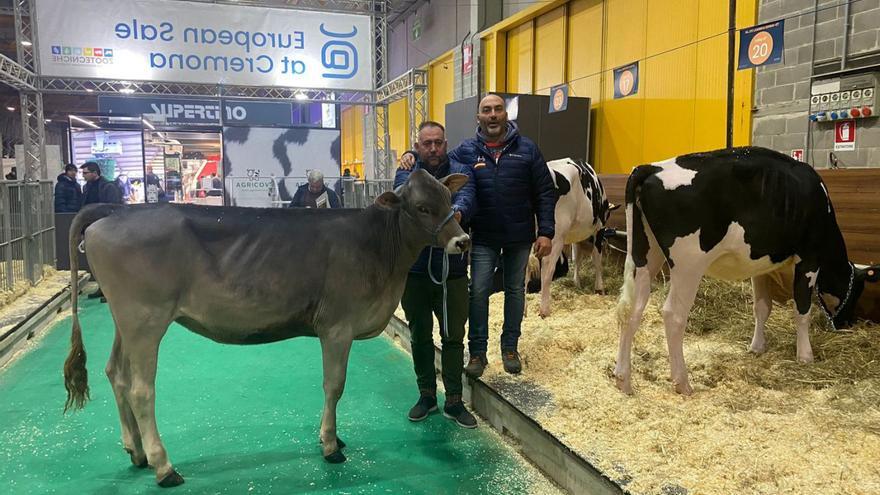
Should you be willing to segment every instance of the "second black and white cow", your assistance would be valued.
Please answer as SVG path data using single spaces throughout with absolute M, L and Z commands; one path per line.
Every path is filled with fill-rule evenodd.
M 814 169 L 783 154 L 762 148 L 746 147 L 680 156 L 667 161 L 635 167 L 626 186 L 627 256 L 617 314 L 621 331 L 615 374 L 619 389 L 631 394 L 631 346 L 650 294 L 650 282 L 665 262 L 670 268 L 670 285 L 663 312 L 673 385 L 677 393 L 691 394 L 682 345 L 687 319 L 703 274 L 727 280 L 753 279 L 755 330 L 750 350 L 759 354 L 765 350 L 764 326 L 772 308 L 766 274 L 793 264 L 795 276 L 793 288 L 797 334 L 797 358 L 806 363 L 813 359 L 808 333 L 812 291 L 818 289 L 819 301 L 838 329 L 853 324 L 855 304 L 867 280 L 878 280 L 878 268 L 858 269 L 848 260 L 846 248 L 826 187 Z
M 585 163 L 579 163 L 567 158 L 547 162 L 559 197 L 555 209 L 555 235 L 553 239 L 551 253 L 541 261 L 541 299 L 539 313 L 543 318 L 550 315 L 551 292 L 550 288 L 557 262 L 565 244 L 572 244 L 572 262 L 575 282 L 580 286 L 579 255 L 579 243 L 594 237 L 604 228 L 610 214 L 617 206 L 610 205 L 596 173 L 590 165 Z M 601 242 L 595 241 L 592 244 L 592 257 L 596 275 L 595 288 L 596 292 L 604 292 L 604 285 L 601 267 Z

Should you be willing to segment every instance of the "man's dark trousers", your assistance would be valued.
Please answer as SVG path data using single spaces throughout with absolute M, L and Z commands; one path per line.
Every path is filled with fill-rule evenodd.
M 447 396 L 462 394 L 462 379 L 465 326 L 469 310 L 468 280 L 466 276 L 447 280 L 447 293 L 448 337 L 442 337 L 443 303 L 443 286 L 433 283 L 428 275 L 409 273 L 401 303 L 410 329 L 413 361 L 419 390 L 423 392 L 437 391 L 434 365 L 433 326 L 435 314 L 440 324 L 442 377 Z

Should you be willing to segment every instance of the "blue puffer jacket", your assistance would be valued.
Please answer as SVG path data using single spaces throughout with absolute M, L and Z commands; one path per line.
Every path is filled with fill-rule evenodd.
M 535 242 L 536 236 L 535 219 L 537 215 L 537 235 L 553 238 L 555 231 L 555 209 L 557 194 L 549 170 L 541 153 L 536 144 L 528 138 L 520 135 L 514 122 L 508 122 L 508 131 L 501 146 L 497 148 L 498 158 L 477 130 L 476 137 L 465 140 L 456 149 L 449 153 L 450 159 L 471 166 L 476 180 L 476 200 L 479 206 L 471 221 L 473 243 L 494 247 L 502 247 Z
M 79 211 L 82 201 L 82 194 L 80 186 L 76 180 L 63 173 L 58 176 L 54 191 L 54 211 L 57 213 L 75 213 Z
M 395 176 L 394 187 L 395 189 L 403 185 L 408 179 L 412 171 L 422 169 L 431 173 L 435 178 L 440 179 L 452 173 L 466 174 L 470 179 L 452 196 L 453 210 L 460 212 L 462 216 L 462 224 L 466 225 L 473 215 L 475 209 L 475 186 L 472 170 L 469 166 L 454 162 L 448 162 L 441 164 L 433 173 L 421 161 L 417 161 L 412 170 L 398 169 Z M 433 248 L 433 254 L 431 260 L 431 272 L 438 281 L 442 274 L 442 263 L 443 249 L 426 247 L 420 254 L 418 259 L 410 269 L 410 273 L 427 275 L 428 260 Z M 449 255 L 449 278 L 453 279 L 462 277 L 467 275 L 467 258 L 466 254 Z

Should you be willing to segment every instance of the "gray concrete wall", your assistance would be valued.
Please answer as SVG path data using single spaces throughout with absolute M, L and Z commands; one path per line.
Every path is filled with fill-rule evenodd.
M 809 123 L 809 103 L 811 83 L 811 69 L 814 65 L 824 68 L 835 64 L 839 67 L 844 47 L 844 33 L 846 24 L 845 7 L 837 6 L 846 0 L 819 0 L 819 12 L 813 14 L 814 0 L 761 0 L 759 6 L 759 23 L 786 18 L 784 62 L 756 69 L 754 110 L 753 117 L 753 144 L 772 148 L 788 154 L 794 149 L 806 148 L 808 133 L 810 137 L 811 146 L 805 160 L 817 167 L 827 167 L 829 163 L 829 152 L 833 150 L 834 124 L 827 122 Z M 873 55 L 880 55 L 880 0 L 851 0 L 846 48 L 849 69 L 863 62 Z M 856 150 L 835 152 L 843 165 L 851 167 L 880 167 L 880 118 L 856 119 Z M 814 45 L 814 20 L 816 24 Z
M 413 67 L 419 67 L 436 58 L 452 48 L 458 46 L 470 30 L 472 4 L 472 0 L 450 0 L 439 2 L 425 3 L 400 23 L 389 30 L 389 80 L 393 79 Z M 416 18 L 421 19 L 422 33 L 418 40 L 412 40 L 412 28 Z

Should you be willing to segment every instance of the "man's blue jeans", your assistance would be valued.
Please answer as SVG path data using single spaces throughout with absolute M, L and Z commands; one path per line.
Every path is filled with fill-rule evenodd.
M 516 350 L 521 332 L 521 326 L 525 301 L 525 273 L 532 244 L 523 244 L 503 248 L 497 248 L 481 245 L 473 245 L 471 252 L 471 275 L 469 329 L 469 351 L 471 356 L 487 353 L 488 337 L 488 321 L 489 297 L 492 293 L 494 272 L 499 256 L 503 257 L 504 317 L 501 338 L 501 350 Z

